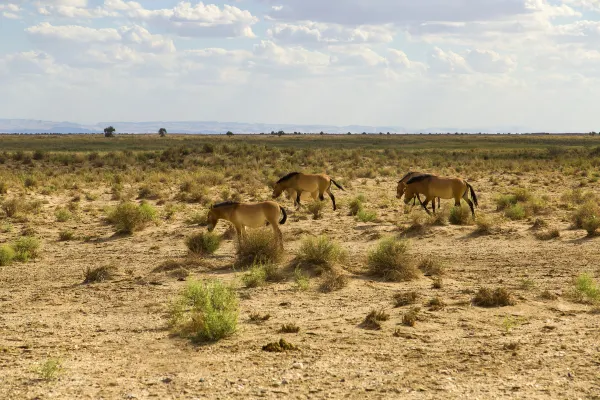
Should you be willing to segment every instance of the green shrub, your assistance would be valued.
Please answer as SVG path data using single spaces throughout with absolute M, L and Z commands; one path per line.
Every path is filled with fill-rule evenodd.
M 410 256 L 407 253 L 409 242 L 403 239 L 397 239 L 393 237 L 381 239 L 375 249 L 371 250 L 368 255 L 368 267 L 370 275 L 378 276 L 390 281 L 407 281 L 415 279 L 419 276 L 419 272 Z
M 131 234 L 135 231 L 143 229 L 146 225 L 148 223 L 155 220 L 157 216 L 156 210 L 149 203 L 143 203 L 137 206 L 135 203 L 126 201 L 121 203 L 109 212 L 107 219 L 116 228 L 116 232 L 119 233 Z
M 517 199 L 515 195 L 501 195 L 497 197 L 496 196 L 496 201 L 497 211 L 501 211 L 514 205 L 517 203 Z
M 219 248 L 221 240 L 220 236 L 212 232 L 200 232 L 187 237 L 185 242 L 188 249 L 190 253 L 197 255 L 213 254 Z
M 590 274 L 586 273 L 580 275 L 575 279 L 574 284 L 574 288 L 571 293 L 571 297 L 576 301 L 584 303 L 600 303 L 600 286 L 593 278 Z
M 314 269 L 318 274 L 330 270 L 336 262 L 342 262 L 346 256 L 346 252 L 342 250 L 341 246 L 324 235 L 316 237 L 306 237 L 303 239 L 295 260 L 296 265 L 306 268 Z
M 363 209 L 359 210 L 356 216 L 358 220 L 365 223 L 374 221 L 377 217 L 377 213 L 375 211 L 367 210 L 363 208 Z
M 349 206 L 350 211 L 350 215 L 355 216 L 363 209 L 363 203 L 365 202 L 365 198 L 363 195 L 359 195 L 350 201 Z
M 0 246 L 0 266 L 6 266 L 10 264 L 12 262 L 16 255 L 14 250 L 11 246 L 7 245 L 4 245 Z
M 321 291 L 326 292 L 330 292 L 334 291 L 339 290 L 347 286 L 349 280 L 347 276 L 341 272 L 338 268 L 333 268 L 323 274 L 323 279 L 320 286 Z
M 8 190 L 8 184 L 7 186 L 6 182 L 0 182 L 0 195 L 2 195 L 7 194 Z
M 310 285 L 310 279 L 308 275 L 299 267 L 296 267 L 294 271 L 294 280 L 296 284 L 296 289 L 299 290 L 304 291 L 309 289 Z
M 193 280 L 187 282 L 186 286 L 181 292 L 178 299 L 172 305 L 170 311 L 170 325 L 173 331 L 180 336 L 188 338 L 196 342 L 212 342 L 231 335 L 236 332 L 239 313 L 239 302 L 234 288 L 227 286 L 218 280 L 199 281 Z
M 314 220 L 321 219 L 322 217 L 322 211 L 325 205 L 325 203 L 321 201 L 317 200 L 315 200 L 307 204 L 307 206 L 308 210 L 312 213 L 313 217 Z
M 517 202 L 526 202 L 532 199 L 532 195 L 527 188 L 518 188 L 514 190 L 513 195 Z
M 39 254 L 38 251 L 40 246 L 40 242 L 37 238 L 29 236 L 23 236 L 16 241 L 12 246 L 15 252 L 15 259 L 19 261 L 25 262 L 31 259 L 37 258 Z
M 517 203 L 509 207 L 504 210 L 504 213 L 506 217 L 512 220 L 521 220 L 525 218 L 527 214 L 525 209 L 522 204 Z
M 60 222 L 65 222 L 71 219 L 73 217 L 72 216 L 71 212 L 64 208 L 58 208 L 55 212 L 55 216 L 57 221 Z

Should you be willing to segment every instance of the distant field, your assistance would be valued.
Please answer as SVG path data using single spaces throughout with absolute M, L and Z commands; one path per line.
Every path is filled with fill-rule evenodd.
M 600 392 L 598 332 L 600 328 L 600 136 L 443 135 L 235 135 L 231 137 L 196 135 L 118 135 L 112 139 L 99 135 L 0 135 L 0 398 L 282 398 L 416 398 L 420 399 L 507 398 L 596 398 Z M 315 202 L 305 193 L 299 211 L 285 194 L 275 200 L 287 210 L 288 221 L 282 226 L 285 252 L 277 255 L 267 227 L 248 231 L 250 242 L 240 249 L 229 223 L 220 220 L 213 236 L 206 234 L 207 211 L 212 204 L 226 200 L 254 202 L 272 199 L 272 184 L 290 171 L 326 172 L 346 189 L 332 188 L 339 208 L 334 212 L 329 198 Z M 465 178 L 474 188 L 480 203 L 473 220 L 469 211 L 444 198 L 435 217 L 396 198 L 397 181 L 410 170 Z M 209 298 L 226 304 L 207 311 L 206 299 L 196 281 L 210 278 L 233 288 Z M 205 341 L 209 318 L 222 334 L 221 340 Z M 282 338 L 293 345 L 283 350 L 275 344 Z M 182 293 L 196 301 L 183 303 Z

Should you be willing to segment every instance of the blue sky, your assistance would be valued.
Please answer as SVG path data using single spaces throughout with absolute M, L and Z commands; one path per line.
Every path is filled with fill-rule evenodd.
M 248 0 L 189 2 L 158 0 L 0 0 L 0 118 L 63 120 L 85 123 L 110 120 L 210 120 L 266 123 L 395 125 L 409 128 L 526 126 L 534 130 L 562 131 L 600 130 L 599 112 L 594 100 L 600 92 L 600 0 Z

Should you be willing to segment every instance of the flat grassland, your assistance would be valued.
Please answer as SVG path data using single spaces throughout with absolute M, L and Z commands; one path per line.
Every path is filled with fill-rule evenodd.
M 118 135 L 112 139 L 97 135 L 0 135 L 0 399 L 91 398 L 417 398 L 422 399 L 563 398 L 600 398 L 600 254 L 599 250 L 600 138 L 591 136 L 335 135 L 278 136 Z M 214 232 L 223 239 L 215 253 L 189 255 L 186 238 L 204 231 L 209 204 L 224 200 L 251 201 L 271 200 L 271 184 L 291 171 L 326 172 L 346 189 L 332 188 L 339 206 L 335 212 L 328 197 L 318 205 L 306 194 L 298 211 L 284 193 L 277 201 L 288 211 L 288 221 L 281 226 L 285 244 L 284 255 L 276 263 L 278 280 L 250 279 L 248 271 L 236 262 L 236 239 L 227 222 L 220 221 Z M 214 342 L 197 342 L 175 332 L 172 305 L 189 282 L 211 278 L 233 286 L 239 304 L 236 332 Z M 450 200 L 442 200 L 437 217 L 429 217 L 423 209 L 396 199 L 396 182 L 410 170 L 467 178 L 480 200 L 475 220 Z M 132 234 L 117 233 L 111 214 L 118 205 L 130 202 L 144 207 L 146 219 Z M 321 236 L 326 247 L 341 249 L 346 257 L 297 262 L 311 238 Z M 398 249 L 379 250 L 379 260 L 413 272 L 399 279 L 373 274 L 373 250 L 392 239 Z M 263 351 L 263 346 L 283 338 L 299 348 L 281 352 Z M 371 311 L 379 312 L 379 319 L 364 320 Z

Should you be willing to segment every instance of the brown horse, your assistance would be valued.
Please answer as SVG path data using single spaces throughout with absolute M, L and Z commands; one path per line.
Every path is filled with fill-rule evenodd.
M 410 171 L 400 180 L 398 181 L 397 190 L 397 199 L 401 199 L 404 194 L 406 183 L 409 179 L 415 176 L 423 175 L 423 173 L 419 172 Z M 416 200 L 418 199 L 421 204 L 421 200 L 418 192 L 415 197 L 413 199 L 413 206 L 416 205 Z M 441 198 L 437 197 L 438 203 L 438 208 L 440 208 L 440 199 Z
M 273 191 L 273 199 L 278 198 L 285 189 L 290 194 L 296 193 L 295 204 L 299 210 L 300 206 L 300 197 L 303 192 L 310 192 L 314 200 L 318 197 L 322 202 L 324 199 L 324 194 L 326 191 L 332 201 L 333 206 L 333 210 L 336 210 L 335 198 L 330 189 L 332 183 L 340 189 L 346 190 L 326 174 L 307 174 L 300 172 L 292 172 L 281 178 L 274 184 Z M 293 193 L 288 189 L 293 189 Z
M 283 248 L 283 237 L 281 231 L 278 226 L 278 223 L 282 225 L 287 221 L 287 214 L 284 208 L 274 201 L 267 201 L 255 203 L 249 203 L 231 202 L 229 201 L 216 204 L 211 207 L 208 213 L 208 231 L 212 232 L 216 226 L 219 219 L 224 219 L 232 223 L 236 231 L 239 245 L 246 236 L 245 227 L 258 228 L 270 224 L 280 247 Z M 278 221 L 280 212 L 283 214 L 282 219 Z
M 475 217 L 474 206 L 478 206 L 478 201 L 476 195 L 472 186 L 463 179 L 459 178 L 442 177 L 430 174 L 423 174 L 412 177 L 406 182 L 406 186 L 404 192 L 405 197 L 404 201 L 406 205 L 419 193 L 425 195 L 425 201 L 420 203 L 429 215 L 431 214 L 427 208 L 427 203 L 436 197 L 455 200 L 455 206 L 460 206 L 460 200 L 463 199 L 469 204 L 473 217 Z M 435 213 L 435 202 L 432 203 L 433 212 Z M 467 197 L 470 190 L 472 201 Z

